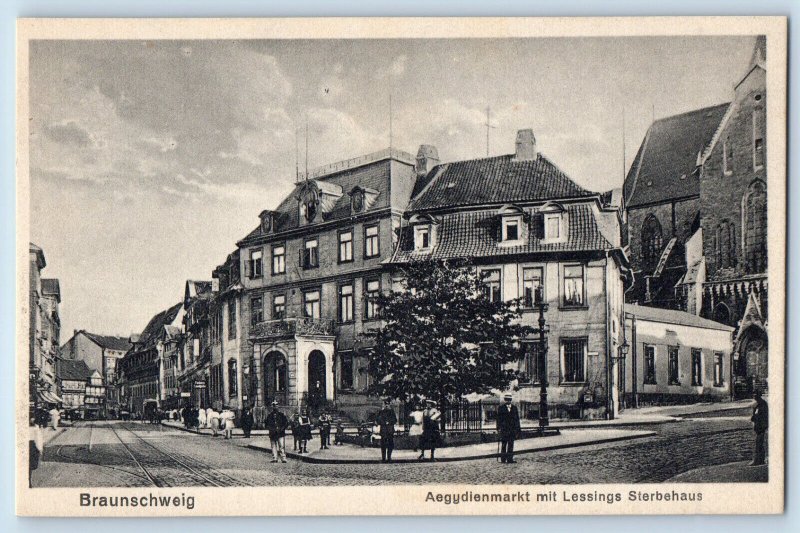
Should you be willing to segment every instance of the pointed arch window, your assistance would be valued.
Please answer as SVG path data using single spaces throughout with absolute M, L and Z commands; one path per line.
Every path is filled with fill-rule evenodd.
M 716 244 L 715 251 L 716 255 L 717 269 L 732 268 L 736 266 L 736 232 L 734 224 L 728 220 L 724 220 L 719 223 L 716 232 Z
M 745 268 L 748 273 L 756 273 L 765 272 L 767 265 L 767 201 L 766 186 L 763 181 L 757 180 L 751 184 L 743 202 L 743 224 L 745 235 Z
M 653 271 L 658 263 L 663 246 L 663 237 L 662 228 L 660 223 L 655 215 L 650 214 L 645 219 L 642 230 L 642 247 L 643 269 L 649 272 Z

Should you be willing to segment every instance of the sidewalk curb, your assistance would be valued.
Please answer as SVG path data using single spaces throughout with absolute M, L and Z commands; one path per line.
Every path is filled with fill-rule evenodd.
M 594 441 L 577 443 L 556 445 L 514 452 L 514 456 L 525 454 L 601 444 L 617 442 L 649 437 L 656 435 L 656 432 L 650 431 L 641 434 L 607 438 Z M 314 464 L 382 464 L 381 459 L 325 459 L 300 455 L 293 452 L 286 452 L 286 457 L 302 462 Z M 501 454 L 495 453 L 436 459 L 436 463 L 454 462 L 498 458 Z M 415 459 L 394 459 L 391 464 L 417 464 L 429 462 Z M 253 445 L 247 445 L 248 448 L 266 453 L 271 453 L 270 449 Z

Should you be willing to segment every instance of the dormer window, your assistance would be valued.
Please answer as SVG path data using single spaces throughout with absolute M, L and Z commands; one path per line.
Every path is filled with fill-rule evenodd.
M 317 207 L 318 203 L 315 197 L 309 197 L 303 201 L 300 208 L 301 210 L 301 214 L 308 222 L 312 222 L 315 218 L 317 213 Z
M 566 241 L 567 231 L 567 213 L 561 205 L 553 202 L 548 202 L 538 210 L 536 217 L 536 234 L 543 244 L 562 242 Z
M 414 251 L 426 253 L 431 251 L 435 245 L 436 239 L 436 227 L 437 223 L 435 219 L 427 215 L 413 215 L 410 220 L 410 223 L 413 228 L 414 246 Z
M 514 241 L 520 239 L 520 221 L 515 218 L 513 219 L 509 218 L 509 219 L 504 220 L 503 227 L 503 241 Z
M 522 209 L 513 205 L 506 205 L 500 209 L 499 214 L 501 221 L 501 229 L 499 237 L 501 244 L 506 244 L 519 245 L 525 240 L 526 230 L 524 222 L 524 213 Z
M 361 213 L 370 209 L 375 202 L 380 193 L 377 190 L 360 186 L 356 186 L 349 192 L 351 208 L 351 214 L 353 215 Z
M 364 208 L 364 193 L 360 190 L 355 190 L 352 196 L 352 209 L 353 213 L 360 213 Z
M 260 226 L 261 232 L 265 234 L 271 233 L 274 229 L 275 213 L 268 210 L 266 210 L 261 212 L 259 216 L 261 221 Z
M 430 242 L 431 232 L 430 225 L 421 225 L 414 228 L 415 234 L 415 250 L 426 250 L 430 248 Z

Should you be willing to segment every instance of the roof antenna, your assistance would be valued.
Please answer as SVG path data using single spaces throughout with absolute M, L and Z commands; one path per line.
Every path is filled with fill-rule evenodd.
M 497 127 L 491 125 L 490 120 L 490 106 L 487 106 L 486 111 L 486 124 L 485 122 L 486 129 L 486 153 L 488 159 L 490 150 L 490 129 L 494 129 Z
M 295 127 L 295 162 L 296 178 L 296 182 L 300 181 L 299 180 L 299 138 L 298 140 L 299 134 L 299 128 Z
M 391 155 L 391 151 L 393 144 L 393 123 L 392 118 L 393 120 L 392 111 L 392 91 L 390 86 L 389 97 L 389 141 L 390 157 Z
M 305 181 L 308 181 L 308 113 L 306 110 L 305 117 Z
M 622 171 L 623 184 L 626 178 L 626 150 L 625 119 L 625 107 L 623 104 L 622 111 L 622 167 L 623 173 Z

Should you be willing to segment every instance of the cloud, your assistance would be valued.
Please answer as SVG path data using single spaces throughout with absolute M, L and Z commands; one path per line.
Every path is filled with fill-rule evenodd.
M 66 121 L 68 122 L 50 124 L 45 127 L 44 132 L 49 138 L 57 142 L 65 144 L 72 144 L 80 146 L 89 146 L 91 143 L 91 139 L 87 130 L 79 126 L 73 121 Z

